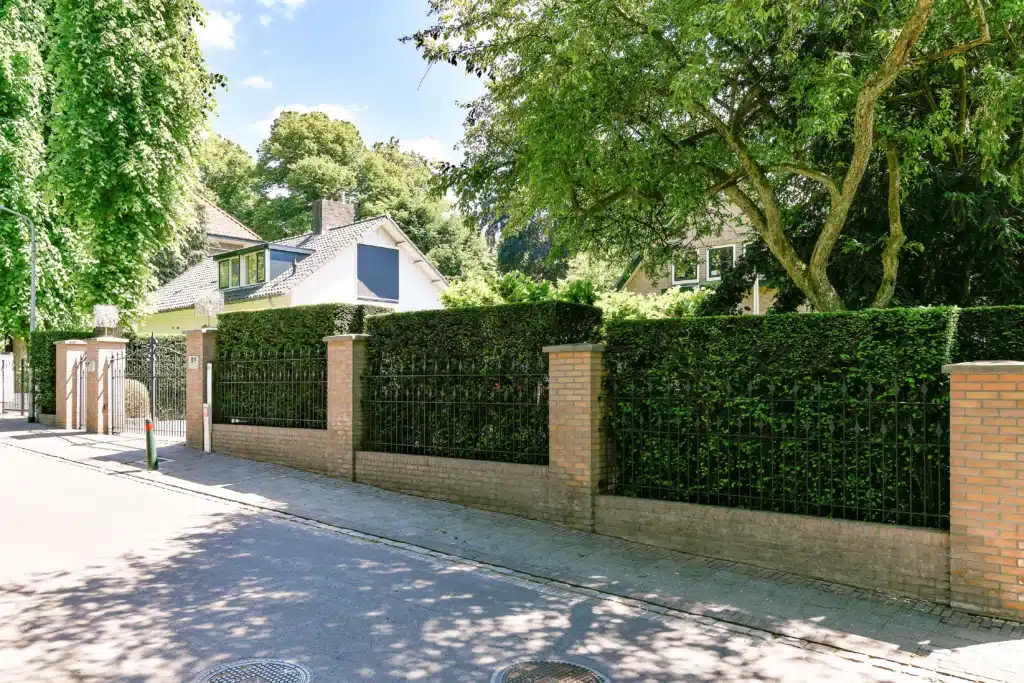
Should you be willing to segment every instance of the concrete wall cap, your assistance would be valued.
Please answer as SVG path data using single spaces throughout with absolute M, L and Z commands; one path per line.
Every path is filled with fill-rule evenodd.
M 69 345 L 86 345 L 88 341 L 82 340 L 61 340 L 53 343 L 56 345 L 66 344 Z
M 1006 361 L 977 361 L 943 365 L 942 368 L 943 373 L 950 374 L 982 374 L 987 373 L 996 374 L 1001 373 L 1020 374 L 1024 374 L 1024 362 L 1004 360 Z
M 542 351 L 545 353 L 571 353 L 584 352 L 603 353 L 605 350 L 605 346 L 601 344 L 583 343 L 574 344 L 556 345 L 543 347 Z
M 192 330 L 188 330 L 183 333 L 187 335 L 192 334 L 197 334 L 216 333 L 217 328 L 213 327 L 214 328 L 204 328 Z
M 328 336 L 323 339 L 325 342 L 329 343 L 333 341 L 363 341 L 369 339 L 370 335 L 364 334 L 346 334 L 344 335 Z
M 126 338 L 110 337 L 93 337 L 88 341 L 99 343 L 117 343 L 126 344 L 130 341 Z

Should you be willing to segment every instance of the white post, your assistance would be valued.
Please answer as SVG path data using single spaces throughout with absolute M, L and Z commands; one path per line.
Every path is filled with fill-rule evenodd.
M 207 371 L 206 378 L 207 382 L 206 391 L 206 401 L 203 405 L 204 452 L 212 452 L 212 421 L 211 408 L 213 396 L 213 363 L 207 363 Z

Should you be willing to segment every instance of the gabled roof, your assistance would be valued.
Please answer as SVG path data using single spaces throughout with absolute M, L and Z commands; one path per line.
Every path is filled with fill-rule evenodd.
M 435 273 L 438 281 L 448 282 L 431 262 L 424 257 L 390 216 L 380 216 L 344 226 L 332 228 L 319 234 L 309 233 L 266 243 L 271 249 L 275 246 L 308 249 L 313 253 L 297 263 L 294 270 L 290 269 L 268 282 L 224 290 L 224 303 L 266 298 L 287 293 L 326 264 L 344 249 L 358 242 L 361 237 L 369 231 L 382 227 L 402 237 Z M 154 311 L 159 312 L 189 308 L 194 305 L 201 294 L 218 289 L 216 260 L 211 256 L 155 291 L 153 299 Z
M 209 237 L 261 241 L 261 237 L 222 209 L 204 199 L 199 199 L 200 207 L 203 214 L 203 222 L 205 230 Z

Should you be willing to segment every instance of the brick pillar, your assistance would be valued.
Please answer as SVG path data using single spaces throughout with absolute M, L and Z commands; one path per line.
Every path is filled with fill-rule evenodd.
M 108 404 L 111 398 L 111 359 L 117 354 L 123 354 L 127 344 L 127 339 L 112 337 L 97 337 L 87 340 L 87 385 L 86 428 L 89 433 L 98 434 L 110 434 L 110 408 Z
M 68 340 L 56 342 L 56 357 L 55 390 L 57 426 L 64 429 L 81 429 L 80 411 L 78 389 L 78 376 L 79 362 L 83 361 L 87 350 L 87 342 L 82 340 Z
M 335 453 L 328 460 L 328 474 L 354 481 L 356 456 L 362 437 L 362 411 L 361 407 L 362 377 L 366 361 L 366 347 L 368 335 L 355 334 L 325 337 L 328 349 L 328 429 Z
M 602 389 L 604 373 L 603 346 L 591 344 L 573 344 L 543 348 L 549 356 L 549 471 L 552 476 L 563 481 L 565 488 L 565 525 L 590 532 L 594 530 L 594 504 L 601 484 L 607 473 L 606 454 L 601 426 L 604 408 Z
M 942 369 L 951 376 L 951 470 L 950 501 L 951 604 L 955 607 L 985 615 L 1024 620 L 1024 362 L 989 361 L 947 365 Z
M 204 428 L 203 405 L 211 399 L 206 394 L 208 370 L 208 363 L 213 362 L 216 354 L 216 328 L 186 331 L 187 374 L 186 379 L 186 446 L 200 450 L 204 448 Z

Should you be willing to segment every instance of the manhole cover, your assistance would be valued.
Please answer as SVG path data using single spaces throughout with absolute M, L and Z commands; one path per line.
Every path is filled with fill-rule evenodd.
M 588 668 L 572 663 L 554 660 L 536 660 L 516 663 L 501 670 L 492 678 L 492 683 L 608 683 L 608 679 L 594 671 Z
M 252 659 L 228 663 L 205 672 L 195 679 L 194 683 L 309 683 L 311 679 L 309 671 L 298 665 L 287 661 L 270 659 Z

